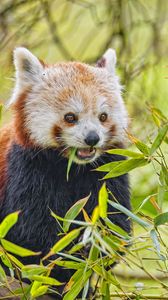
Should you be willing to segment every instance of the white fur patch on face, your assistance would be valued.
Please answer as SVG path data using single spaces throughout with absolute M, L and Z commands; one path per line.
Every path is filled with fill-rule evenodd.
M 102 113 L 104 112 L 108 113 L 110 109 L 107 99 L 105 97 L 101 96 L 102 97 L 98 97 L 97 103 L 97 107 L 98 113 Z
M 75 97 L 70 97 L 70 99 L 68 99 L 68 109 L 70 109 L 70 111 L 75 113 L 78 114 L 82 113 L 82 112 L 84 109 L 84 107 L 81 97 L 77 96 Z
M 33 98 L 30 96 L 32 95 L 28 96 L 27 102 L 25 107 L 26 119 L 26 126 L 28 129 L 30 133 L 30 138 L 35 141 L 36 141 L 37 145 L 44 147 L 51 147 L 55 145 L 56 147 L 56 142 L 51 135 L 51 130 L 58 121 L 59 119 L 59 115 L 48 105 L 49 104 L 44 101 L 40 101 L 42 100 L 37 98 Z M 33 105 L 33 109 L 32 111 L 32 107 Z

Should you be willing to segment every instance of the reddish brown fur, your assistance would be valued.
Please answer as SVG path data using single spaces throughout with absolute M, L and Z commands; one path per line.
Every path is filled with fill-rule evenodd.
M 61 138 L 62 128 L 56 125 L 55 125 L 53 129 L 52 127 L 52 134 L 56 141 L 57 141 L 58 138 L 59 140 L 60 136 Z M 60 144 L 60 141 L 59 142 Z
M 74 65 L 78 71 L 78 73 L 76 79 L 77 83 L 80 79 L 80 82 L 84 83 L 86 85 L 91 83 L 91 82 L 95 84 L 95 79 L 92 73 L 87 70 L 86 66 L 81 64 L 82 63 L 74 63 Z
M 39 60 L 41 64 L 44 68 L 48 66 L 47 65 L 42 59 L 39 59 Z
M 66 126 L 67 127 L 71 127 L 75 126 L 75 123 L 69 123 L 65 121 L 63 121 L 64 127 Z
M 112 136 L 115 136 L 116 134 L 116 125 L 114 123 L 110 128 L 109 132 L 110 132 Z
M 19 96 L 16 102 L 12 107 L 15 113 L 14 122 L 15 140 L 20 144 L 24 146 L 25 147 L 33 145 L 33 141 L 30 141 L 29 134 L 29 133 L 25 125 L 25 119 L 26 121 L 24 108 L 26 99 L 28 92 L 29 91 L 25 91 Z
M 73 88 L 67 87 L 66 87 L 60 91 L 59 94 L 60 104 L 63 103 L 64 106 L 65 104 L 70 97 L 73 96 L 74 92 L 74 86 Z
M 53 66 L 62 68 L 62 69 L 66 71 L 66 70 L 70 69 L 71 66 L 75 71 L 75 73 L 73 75 L 73 79 L 75 84 L 80 82 L 85 84 L 86 85 L 90 85 L 91 82 L 95 84 L 96 84 L 95 78 L 93 74 L 87 69 L 87 65 L 83 64 L 79 62 L 69 62 L 68 64 L 64 63 L 62 63 L 54 64 Z M 49 65 L 47 66 L 51 66 L 53 65 Z M 74 86 L 75 88 L 75 85 Z
M 3 194 L 5 186 L 6 179 L 7 173 L 6 175 L 7 169 L 7 157 L 13 138 L 13 132 L 12 127 L 13 129 L 13 123 L 10 123 L 2 129 L 1 128 L 0 135 L 0 171 L 1 169 L 0 176 L 0 199 Z
M 32 145 L 33 145 L 33 141 L 30 141 L 29 136 L 29 134 L 25 126 L 25 118 L 24 107 L 26 99 L 28 92 L 26 91 L 21 94 L 14 105 L 12 107 L 15 113 L 14 121 L 10 123 L 4 127 L 0 130 L 0 171 L 1 169 L 0 176 L 0 198 L 2 197 L 4 192 L 5 186 L 7 179 L 7 157 L 12 143 L 15 141 L 24 146 L 25 147 Z

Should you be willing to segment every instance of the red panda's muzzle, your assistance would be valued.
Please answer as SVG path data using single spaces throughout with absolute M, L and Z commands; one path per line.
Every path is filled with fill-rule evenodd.
M 76 154 L 77 158 L 81 160 L 88 160 L 92 159 L 95 155 L 96 151 L 96 149 L 91 147 L 92 148 L 83 148 L 77 149 Z

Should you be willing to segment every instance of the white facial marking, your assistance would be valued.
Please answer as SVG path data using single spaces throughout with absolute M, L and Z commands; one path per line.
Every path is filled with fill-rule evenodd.
M 82 113 L 83 109 L 84 111 L 84 106 L 82 102 L 82 99 L 79 97 L 73 97 L 69 99 L 69 105 L 68 105 L 72 112 L 78 113 L 76 114 Z

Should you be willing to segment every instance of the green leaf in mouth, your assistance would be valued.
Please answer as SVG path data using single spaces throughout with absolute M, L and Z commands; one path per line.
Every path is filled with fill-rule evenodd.
M 69 175 L 70 169 L 74 159 L 76 151 L 76 147 L 75 149 L 74 147 L 70 149 L 70 152 L 68 161 L 67 172 L 66 176 L 67 178 L 67 182 L 69 179 Z

